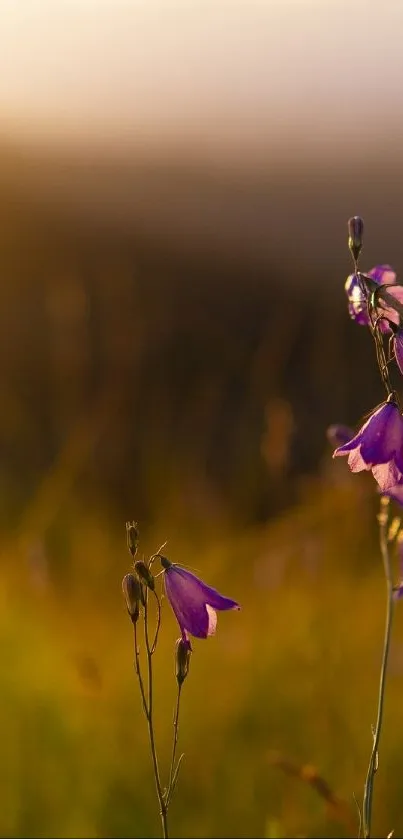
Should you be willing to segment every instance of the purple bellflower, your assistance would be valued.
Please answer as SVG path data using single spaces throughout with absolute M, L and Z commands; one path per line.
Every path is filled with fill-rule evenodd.
M 179 625 L 184 642 L 191 648 L 189 634 L 199 638 L 205 638 L 215 633 L 217 621 L 216 610 L 236 610 L 241 608 L 237 602 L 220 594 L 213 588 L 207 585 L 195 575 L 164 557 L 159 557 L 165 572 L 164 575 L 165 591 Z
M 348 442 L 338 447 L 334 452 L 333 457 L 347 455 L 349 466 L 352 472 L 358 472 L 364 470 L 371 470 L 382 492 L 386 492 L 403 480 L 403 418 L 393 397 L 390 398 L 375 410 L 354 437 Z
M 347 279 L 345 285 L 345 289 L 348 299 L 348 309 L 350 317 L 358 323 L 358 324 L 368 326 L 370 323 L 368 312 L 368 294 L 365 287 L 356 274 L 351 274 Z M 371 269 L 367 274 L 378 286 L 388 286 L 388 293 L 400 303 L 403 303 L 403 287 L 396 284 L 396 274 L 389 264 L 381 264 Z M 399 315 L 392 307 L 388 307 L 380 298 L 377 307 L 377 316 L 386 315 L 380 322 L 380 327 L 383 332 L 391 332 L 389 322 L 395 325 L 399 325 Z

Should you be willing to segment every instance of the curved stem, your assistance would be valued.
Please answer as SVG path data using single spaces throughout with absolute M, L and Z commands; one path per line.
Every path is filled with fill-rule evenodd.
M 388 505 L 389 499 L 381 498 L 381 507 L 379 516 L 380 538 L 380 545 L 385 575 L 387 594 L 387 602 L 384 641 L 380 678 L 377 718 L 373 736 L 373 744 L 367 774 L 364 790 L 363 807 L 363 831 L 365 839 L 369 839 L 371 832 L 372 802 L 374 779 L 378 766 L 378 750 L 382 726 L 387 669 L 390 644 L 394 602 L 392 577 L 387 534 L 388 522 Z

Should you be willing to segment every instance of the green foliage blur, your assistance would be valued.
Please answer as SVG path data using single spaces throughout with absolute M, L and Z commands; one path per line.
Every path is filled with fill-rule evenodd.
M 170 813 L 171 836 L 216 837 L 348 836 L 359 832 L 354 796 L 361 800 L 375 718 L 384 615 L 384 585 L 377 541 L 375 488 L 369 475 L 350 476 L 346 463 L 332 462 L 325 429 L 333 422 L 355 423 L 382 398 L 369 335 L 348 321 L 340 276 L 329 273 L 329 285 L 321 285 L 322 265 L 295 283 L 274 253 L 270 268 L 259 266 L 245 241 L 244 261 L 207 254 L 160 233 L 149 240 L 128 218 L 112 227 L 96 213 L 80 217 L 80 191 L 74 208 L 39 199 L 18 177 L 19 162 L 14 160 L 15 184 L 2 187 L 0 207 L 1 304 L 0 309 L 0 733 L 0 837 L 153 837 L 161 831 L 145 725 L 133 664 L 133 630 L 122 599 L 121 580 L 130 567 L 124 522 L 140 521 L 140 555 L 150 555 L 167 539 L 166 556 L 193 569 L 208 583 L 241 603 L 241 612 L 220 614 L 216 637 L 194 643 L 190 673 L 184 685 L 178 747 L 185 755 Z M 402 617 L 397 609 L 374 805 L 374 835 L 403 831 L 400 782 L 401 767 Z M 162 776 L 167 777 L 173 729 L 175 621 L 164 600 L 162 628 L 156 656 L 156 729 Z M 2 162 L 4 183 L 12 165 Z

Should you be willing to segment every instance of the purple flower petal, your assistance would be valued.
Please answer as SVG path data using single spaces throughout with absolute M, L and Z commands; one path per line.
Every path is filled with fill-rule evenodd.
M 377 303 L 377 315 L 385 315 L 385 318 L 390 322 L 396 325 L 400 324 L 400 315 L 392 305 L 388 305 L 379 295 Z M 403 287 L 399 285 L 397 286 L 387 286 L 387 293 L 397 301 L 398 303 L 403 304 Z M 390 331 L 386 323 L 386 328 L 383 328 L 383 331 Z M 383 319 L 380 326 L 384 323 Z
M 367 464 L 361 455 L 359 447 L 349 452 L 348 460 L 348 464 L 352 472 L 355 473 L 366 470 L 368 472 L 371 468 L 371 464 Z
M 383 419 L 383 415 L 384 409 L 388 407 L 388 403 L 383 403 L 380 407 L 373 412 L 355 436 L 346 443 L 336 449 L 333 456 L 340 456 L 352 451 L 361 445 L 365 437 L 369 430 L 375 435 L 378 435 L 382 429 L 384 420 Z
M 373 474 L 378 483 L 381 490 L 385 491 L 398 484 L 403 476 L 403 418 L 396 403 L 390 399 L 374 411 L 355 436 L 349 441 L 335 450 L 333 457 L 348 455 L 348 462 L 352 473 L 372 469 Z
M 235 601 L 222 595 L 215 589 L 206 585 L 203 581 L 190 572 L 164 559 L 163 566 L 165 570 L 164 580 L 166 593 L 185 639 L 188 632 L 195 637 L 204 638 L 215 633 L 217 618 L 215 609 L 221 610 L 240 609 L 239 604 Z
M 399 469 L 403 470 L 403 420 L 396 403 L 391 401 L 382 404 L 369 418 L 354 437 L 348 442 L 336 449 L 333 456 L 339 456 L 359 449 L 359 456 L 366 465 L 371 465 L 385 463 L 393 458 L 396 462 Z M 361 464 L 360 469 L 365 468 Z
M 398 484 L 403 477 L 402 471 L 398 468 L 393 460 L 387 463 L 373 466 L 372 471 L 373 475 L 379 486 L 380 490 L 386 494 L 394 487 Z
M 396 274 L 393 269 L 389 264 L 381 264 L 376 266 L 366 273 L 376 282 L 380 284 L 394 284 L 396 281 Z
M 206 603 L 215 609 L 222 610 L 240 609 L 239 604 L 234 600 L 222 595 L 214 588 L 209 586 L 192 573 L 180 567 L 174 565 L 176 577 L 181 577 L 185 582 L 187 593 L 190 591 L 200 592 Z
M 403 421 L 399 410 L 396 404 L 392 402 L 388 402 L 375 412 L 368 423 L 367 431 L 363 436 L 363 440 L 361 446 L 361 455 L 366 463 L 377 464 L 385 463 L 394 459 L 399 469 L 403 471 Z
M 387 286 L 387 290 L 390 295 L 396 300 L 400 303 L 403 303 L 403 286 L 399 284 L 400 285 L 397 285 Z

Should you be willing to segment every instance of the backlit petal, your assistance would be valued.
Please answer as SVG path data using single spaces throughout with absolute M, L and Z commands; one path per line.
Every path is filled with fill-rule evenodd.
M 388 463 L 377 465 L 372 468 L 372 472 L 382 492 L 386 492 L 394 487 L 399 483 L 403 476 L 401 471 L 400 471 L 393 460 Z
M 168 563 L 164 565 L 165 571 L 164 578 L 166 594 L 177 619 L 184 638 L 187 632 L 196 637 L 204 638 L 215 633 L 217 621 L 216 609 L 224 610 L 233 609 L 239 609 L 239 605 L 233 600 L 223 596 L 216 590 L 208 586 L 201 580 L 193 574 L 177 565 Z

